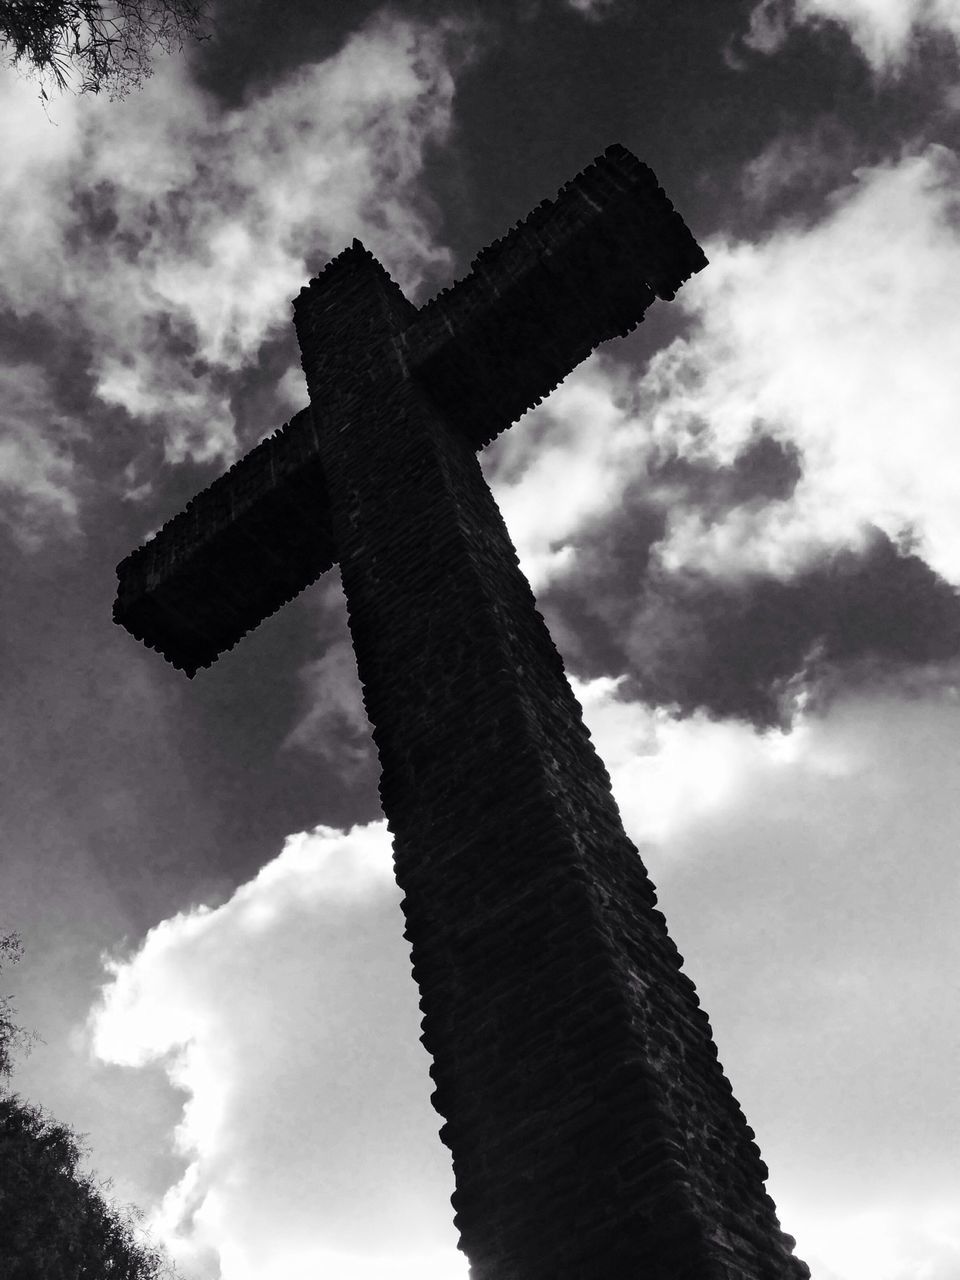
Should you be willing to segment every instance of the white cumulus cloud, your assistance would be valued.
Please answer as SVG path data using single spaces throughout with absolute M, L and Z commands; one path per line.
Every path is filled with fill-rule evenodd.
M 960 399 L 960 309 L 960 213 L 957 157 L 946 147 L 934 145 L 897 161 L 858 170 L 853 183 L 833 193 L 822 216 L 809 227 L 786 224 L 756 243 L 717 238 L 704 244 L 711 263 L 683 287 L 675 303 L 691 318 L 690 330 L 656 354 L 643 371 L 631 371 L 601 351 L 573 372 L 558 391 L 490 450 L 491 483 L 533 585 L 540 586 L 574 567 L 577 530 L 616 508 L 629 486 L 640 486 L 648 501 L 662 505 L 668 528 L 655 553 L 666 570 L 689 568 L 716 574 L 771 573 L 787 577 L 835 545 L 861 547 L 869 523 L 895 538 L 911 530 L 918 552 L 947 579 L 960 583 L 960 515 L 957 500 L 960 448 L 955 416 Z M 675 498 L 655 477 L 656 461 L 673 454 L 715 467 L 728 466 L 760 430 L 799 448 L 804 475 L 788 501 L 739 504 L 719 519 Z
M 784 1224 L 820 1280 L 948 1280 L 958 1264 L 954 1063 L 960 1030 L 951 993 L 960 964 L 955 922 L 960 893 L 954 854 L 960 831 L 956 770 L 960 723 L 956 700 L 849 697 L 787 737 L 699 720 L 672 725 L 617 697 L 614 682 L 577 683 L 588 723 L 610 770 L 628 831 L 641 846 L 673 935 L 710 1016 L 720 1057 L 771 1169 L 770 1187 Z M 430 1086 L 385 826 L 379 823 L 345 832 L 321 828 L 289 838 L 281 853 L 219 908 L 188 910 L 154 927 L 133 955 L 114 962 L 90 1026 L 97 1056 L 132 1068 L 160 1063 L 186 1099 L 174 1142 L 186 1169 L 151 1217 L 191 1280 L 408 1280 L 463 1280 L 467 1264 L 454 1247 L 450 1166 L 428 1098 Z
M 809 750 L 813 727 L 801 718 L 791 732 L 776 730 L 760 732 L 742 722 L 711 719 L 700 713 L 680 720 L 661 708 L 651 708 L 619 696 L 624 679 L 603 677 L 586 681 L 570 678 L 598 750 L 607 765 L 625 824 L 633 839 L 640 845 L 674 846 L 682 830 L 734 810 L 762 777 L 779 783 L 783 776 L 814 773 L 827 777 L 843 777 L 858 771 L 861 761 L 856 753 L 827 739 L 819 742 L 816 752 Z
M 854 184 L 834 194 L 827 215 L 809 230 L 784 227 L 759 244 L 721 242 L 709 245 L 710 266 L 686 286 L 681 304 L 697 316 L 694 332 L 657 355 L 639 389 L 638 405 L 656 439 L 689 455 L 729 463 L 758 425 L 801 446 L 804 474 L 788 507 L 741 511 L 707 528 L 693 513 L 677 513 L 661 555 L 667 564 L 787 571 L 830 543 L 857 544 L 868 521 L 895 537 L 907 527 L 917 532 L 923 557 L 942 575 L 960 582 L 960 525 L 956 503 L 960 442 L 954 425 L 960 399 L 960 369 L 952 355 L 960 341 L 960 315 L 955 304 L 960 278 L 956 156 L 945 147 L 933 146 L 895 163 L 858 171 Z
M 385 823 L 341 832 L 326 828 L 290 837 L 281 853 L 219 908 L 187 910 L 152 929 L 133 957 L 109 963 L 111 978 L 91 1019 L 93 1049 L 102 1060 L 134 1067 L 160 1061 L 187 1098 L 174 1142 L 187 1167 L 160 1205 L 150 1224 L 192 1274 L 232 1280 L 298 1280 L 322 1275 L 353 1280 L 402 1280 L 417 1275 L 449 1280 L 466 1274 L 452 1222 L 450 1162 L 437 1134 L 441 1121 L 430 1105 L 429 1059 L 419 1042 L 419 1013 Z

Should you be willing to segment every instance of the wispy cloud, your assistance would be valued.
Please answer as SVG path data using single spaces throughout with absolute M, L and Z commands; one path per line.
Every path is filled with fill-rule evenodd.
M 820 26 L 827 22 L 838 24 L 847 30 L 851 38 L 878 74 L 895 75 L 903 71 L 910 58 L 916 38 L 921 34 L 936 33 L 945 34 L 960 43 L 960 4 L 955 0 L 760 0 L 753 10 L 744 44 L 765 55 L 776 52 L 783 45 L 793 25 Z
M 0 367 L 0 401 L 4 405 L 0 434 L 0 491 L 4 496 L 0 518 L 24 550 L 37 550 L 54 527 L 64 534 L 77 531 L 77 470 L 73 449 L 77 442 L 88 437 L 82 424 L 59 409 L 42 367 L 33 363 Z
M 468 54 L 460 24 L 448 19 L 429 26 L 386 12 L 375 15 L 327 61 L 299 67 L 278 84 L 228 111 L 190 80 L 183 59 L 164 59 L 142 91 L 120 104 L 67 97 L 55 103 L 51 124 L 37 104 L 35 87 L 9 73 L 0 78 L 0 110 L 20 145 L 7 157 L 0 180 L 0 218 L 5 228 L 0 297 L 12 325 L 38 312 L 86 338 L 92 389 L 101 406 L 118 407 L 163 440 L 167 460 L 231 458 L 237 447 L 229 379 L 254 360 L 262 343 L 290 322 L 289 303 L 305 278 L 355 235 L 362 235 L 406 289 L 416 294 L 428 272 L 448 266 L 448 252 L 435 242 L 436 215 L 418 186 L 426 146 L 445 141 L 450 130 L 455 70 Z M 38 411 L 30 427 L 35 453 L 50 448 L 45 423 Z
M 823 199 L 832 191 L 848 182 L 857 160 L 857 141 L 853 132 L 834 115 L 823 115 L 801 130 L 790 130 L 779 133 L 763 151 L 746 164 L 741 178 L 741 191 L 752 207 L 765 210 L 787 198 L 795 211 L 801 198 L 809 209 L 811 195 L 817 194 Z
M 367 763 L 372 753 L 371 728 L 364 709 L 362 692 L 352 646 L 349 639 L 330 643 L 321 657 L 307 664 L 298 671 L 308 708 L 283 742 L 284 747 L 298 747 L 320 756 L 345 780 L 354 777 L 359 767 Z
M 620 0 L 565 0 L 566 5 L 571 9 L 590 21 L 600 21 L 607 17 L 619 7 Z

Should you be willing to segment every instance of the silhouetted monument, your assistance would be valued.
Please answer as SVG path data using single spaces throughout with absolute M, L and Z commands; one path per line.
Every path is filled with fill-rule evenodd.
M 767 1169 L 717 1058 L 709 1024 L 666 928 L 639 854 L 626 835 L 609 784 L 475 454 L 550 390 L 600 342 L 634 328 L 655 296 L 667 298 L 707 260 L 648 169 L 621 146 L 613 146 L 515 229 L 479 254 L 468 276 L 418 310 L 359 241 L 331 261 L 293 303 L 311 406 L 254 449 L 120 565 L 115 619 L 190 676 L 339 561 L 360 677 L 382 769 L 381 798 L 391 832 L 435 1093 L 455 1171 L 455 1219 L 474 1280 L 795 1280 L 809 1276 L 764 1189 Z

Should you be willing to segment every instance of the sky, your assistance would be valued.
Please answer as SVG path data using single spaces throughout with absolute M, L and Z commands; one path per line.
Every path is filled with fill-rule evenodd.
M 960 0 L 396 0 L 219 0 L 210 40 L 155 62 L 155 75 L 127 99 L 38 95 L 36 83 L 0 68 L 0 739 L 0 932 L 19 931 L 26 954 L 2 979 L 22 1024 L 43 1038 L 15 1070 L 12 1087 L 88 1137 L 89 1163 L 120 1201 L 137 1203 L 187 1280 L 466 1280 L 449 1203 L 454 1179 L 438 1132 L 377 778 L 335 569 L 191 682 L 111 622 L 116 564 L 228 466 L 307 403 L 289 304 L 304 282 L 358 235 L 418 305 L 467 271 L 471 257 L 616 141 L 649 164 L 711 261 L 670 303 L 656 302 L 634 334 L 605 344 L 480 457 L 680 950 L 711 1020 L 719 1055 L 770 1168 L 769 1190 L 815 1280 L 956 1280 L 960 1273 L 960 880 L 954 854 L 960 839 L 960 361 Z

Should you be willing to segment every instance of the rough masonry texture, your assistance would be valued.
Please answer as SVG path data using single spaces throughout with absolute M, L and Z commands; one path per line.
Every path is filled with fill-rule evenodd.
M 382 768 L 381 798 L 390 829 L 438 1110 L 454 1164 L 456 1225 L 475 1280 L 797 1280 L 809 1276 L 764 1189 L 767 1169 L 717 1058 L 708 1021 L 666 928 L 638 850 L 627 837 L 600 762 L 475 453 L 548 392 L 601 341 L 634 327 L 655 295 L 667 299 L 706 260 L 647 167 L 616 145 L 473 263 L 470 275 L 418 310 L 358 241 L 332 261 L 293 304 L 311 406 L 249 454 L 120 566 L 116 619 L 191 675 L 337 561 L 340 565 L 357 663 Z

